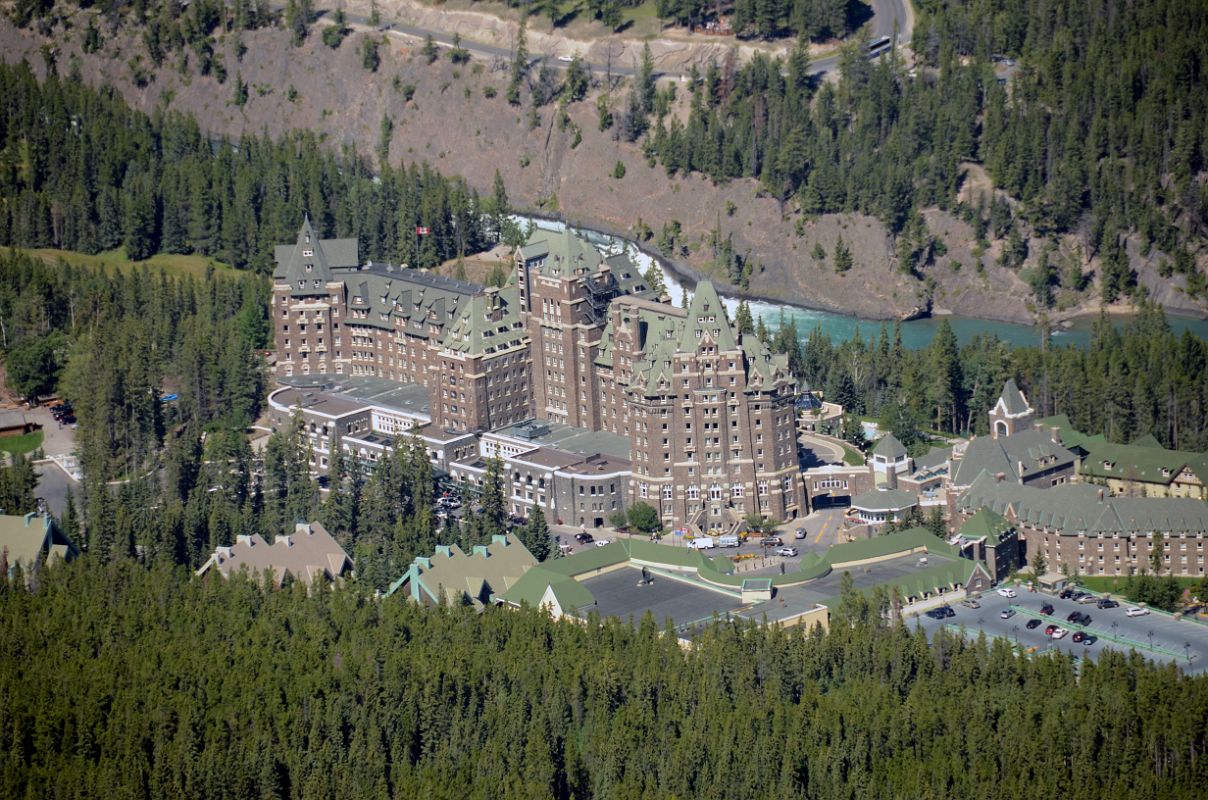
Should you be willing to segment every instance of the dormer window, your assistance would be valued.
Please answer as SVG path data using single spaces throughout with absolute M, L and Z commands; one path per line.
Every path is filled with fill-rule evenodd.
M 308 272 L 312 272 L 313 270 L 313 264 L 309 263 L 305 265 L 305 271 Z
M 312 248 L 307 248 L 302 250 L 302 257 L 307 258 L 313 257 L 314 252 Z

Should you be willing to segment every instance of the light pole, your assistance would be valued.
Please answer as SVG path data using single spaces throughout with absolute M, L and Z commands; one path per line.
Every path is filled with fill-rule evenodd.
M 1149 649 L 1152 650 L 1154 645 L 1152 643 L 1154 634 L 1151 629 L 1147 634 L 1149 642 Z
M 1113 638 L 1117 638 L 1118 621 L 1113 621 L 1111 624 L 1113 634 Z
M 1013 626 L 1013 633 L 1016 644 L 1018 644 L 1018 630 L 1019 626 L 1017 624 Z
M 1190 651 L 1190 646 L 1189 642 L 1184 642 L 1185 657 L 1188 662 L 1192 661 L 1191 660 Z

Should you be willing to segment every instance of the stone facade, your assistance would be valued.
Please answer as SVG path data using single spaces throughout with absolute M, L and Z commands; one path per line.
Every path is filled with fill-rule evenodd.
M 751 512 L 783 520 L 806 513 L 796 442 L 795 415 L 797 387 L 783 355 L 774 355 L 756 338 L 737 335 L 712 284 L 702 281 L 688 310 L 677 308 L 654 296 L 634 263 L 625 254 L 605 254 L 575 234 L 541 232 L 515 254 L 515 277 L 507 288 L 495 289 L 384 264 L 359 264 L 355 240 L 320 240 L 307 219 L 294 244 L 277 247 L 271 315 L 277 351 L 276 374 L 281 382 L 337 382 L 353 379 L 417 385 L 427 392 L 426 410 L 383 430 L 369 405 L 346 400 L 304 410 L 319 472 L 332 436 L 350 438 L 343 448 L 371 464 L 401 432 L 479 435 L 533 418 L 627 437 L 631 465 L 613 456 L 593 465 L 586 456 L 554 468 L 566 473 L 567 497 L 550 499 L 590 526 L 639 499 L 656 507 L 667 524 L 693 523 L 704 529 L 732 524 Z M 516 510 L 532 507 L 519 485 Z M 280 404 L 285 410 L 306 405 L 300 396 Z M 600 469 L 625 478 L 593 479 Z

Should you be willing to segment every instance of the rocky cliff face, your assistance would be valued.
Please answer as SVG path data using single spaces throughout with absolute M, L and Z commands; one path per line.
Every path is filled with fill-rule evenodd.
M 70 29 L 50 32 L 61 74 L 77 68 L 85 81 L 113 85 L 133 106 L 149 111 L 164 107 L 193 114 L 208 132 L 233 136 L 306 128 L 321 133 L 332 146 L 353 146 L 362 154 L 375 153 L 384 115 L 395 122 L 389 157 L 393 161 L 427 161 L 443 172 L 462 175 L 482 192 L 490 192 L 496 169 L 503 176 L 514 206 L 560 216 L 575 224 L 633 237 L 645 226 L 656 233 L 644 246 L 653 250 L 663 224 L 678 221 L 683 229 L 672 259 L 679 267 L 704 272 L 713 271 L 710 232 L 732 237 L 735 251 L 758 265 L 749 282 L 752 295 L 874 318 L 896 318 L 932 307 L 963 315 L 1013 321 L 1031 321 L 1028 286 L 1013 272 L 994 266 L 993 253 L 972 255 L 968 227 L 939 211 L 927 213 L 929 225 L 948 251 L 918 277 L 897 270 L 892 242 L 880 221 L 860 215 L 830 215 L 807 221 L 763 194 L 757 181 L 741 180 L 718 186 L 699 176 L 668 178 L 661 166 L 649 167 L 638 146 L 614 141 L 611 131 L 598 131 L 595 99 L 600 87 L 569 109 L 569 124 L 562 124 L 553 106 L 541 109 L 534 127 L 526 106 L 513 108 L 503 98 L 508 73 L 503 59 L 457 66 L 442 58 L 429 66 L 417 41 L 390 35 L 377 73 L 362 68 L 358 47 L 365 32 L 355 32 L 335 51 L 322 44 L 316 31 L 301 48 L 293 48 L 282 30 L 266 30 L 244 34 L 245 54 L 239 59 L 229 38 L 216 49 L 232 78 L 238 73 L 249 86 L 246 105 L 235 106 L 233 86 L 179 65 L 179 54 L 172 54 L 144 88 L 133 83 L 129 59 L 146 51 L 140 39 L 125 32 L 108 35 L 100 51 L 86 55 L 81 48 L 83 23 L 77 19 Z M 40 49 L 47 39 L 17 28 L 0 19 L 0 51 L 8 62 L 26 58 L 38 72 L 45 71 Z M 1174 307 L 1194 307 L 1151 271 L 1155 295 Z M 832 256 L 840 235 L 852 253 L 853 269 L 837 275 Z M 623 179 L 612 177 L 617 161 L 625 166 Z M 613 102 L 619 109 L 625 88 Z

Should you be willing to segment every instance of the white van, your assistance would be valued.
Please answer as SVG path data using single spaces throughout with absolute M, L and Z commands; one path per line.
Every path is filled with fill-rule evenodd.
M 699 550 L 712 549 L 716 546 L 713 539 L 710 537 L 701 537 L 690 540 L 689 547 Z
M 740 546 L 740 538 L 736 535 L 727 535 L 719 537 L 718 541 L 718 547 L 725 548 L 736 548 Z

